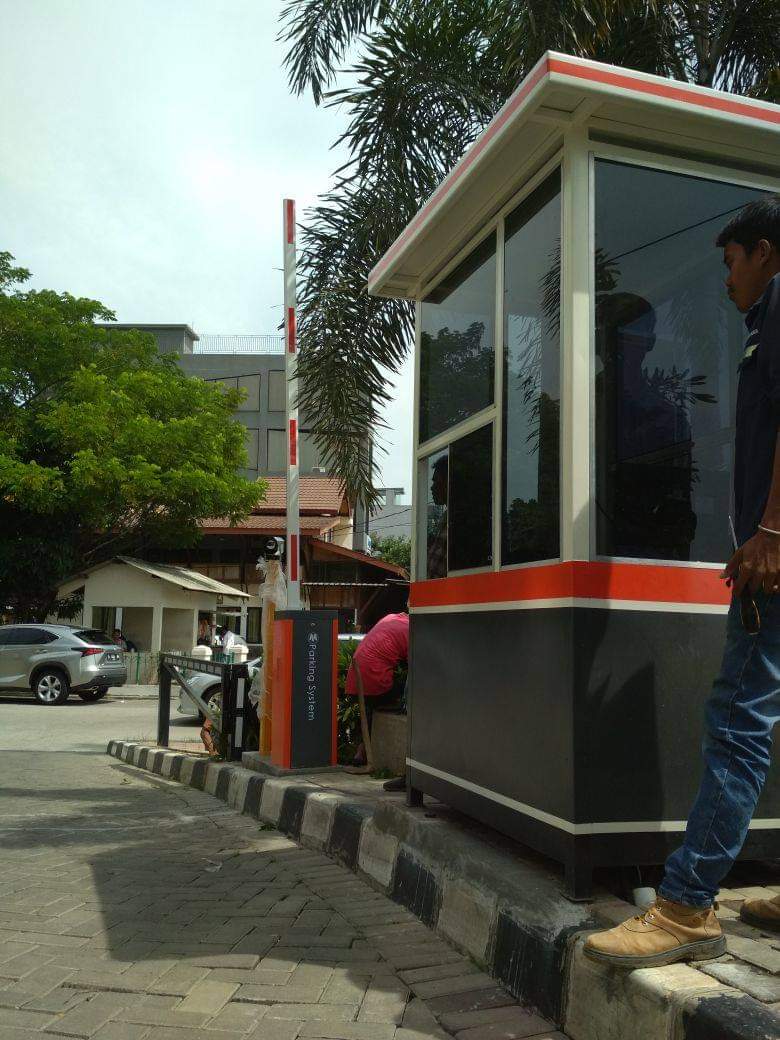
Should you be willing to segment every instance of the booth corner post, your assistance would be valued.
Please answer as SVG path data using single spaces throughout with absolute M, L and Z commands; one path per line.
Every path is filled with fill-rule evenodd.
M 291 199 L 284 199 L 283 206 L 284 305 L 286 375 L 287 463 L 286 515 L 287 519 L 287 583 L 288 605 L 290 609 L 300 609 L 300 551 L 298 409 L 297 347 L 296 312 L 297 307 L 295 202 Z
M 556 52 L 547 52 L 368 274 L 369 294 L 415 302 L 415 382 L 408 800 L 431 796 L 564 864 L 566 892 L 576 901 L 589 898 L 594 869 L 659 865 L 681 841 L 699 780 L 701 719 L 720 661 L 730 596 L 718 576 L 729 549 L 730 465 L 737 373 L 744 349 L 744 324 L 724 292 L 722 254 L 713 244 L 732 213 L 780 187 L 780 105 Z M 773 762 L 741 858 L 780 857 L 780 760 Z

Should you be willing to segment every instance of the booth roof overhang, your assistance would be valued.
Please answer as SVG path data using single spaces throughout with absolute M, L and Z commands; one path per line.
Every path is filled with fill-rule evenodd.
M 586 124 L 593 140 L 630 142 L 646 150 L 676 154 L 759 171 L 776 171 L 780 141 L 780 106 L 682 82 L 547 51 L 373 269 L 368 280 L 368 293 L 393 298 L 419 299 L 424 287 L 462 246 L 513 196 L 533 168 L 540 166 L 557 151 L 567 130 Z

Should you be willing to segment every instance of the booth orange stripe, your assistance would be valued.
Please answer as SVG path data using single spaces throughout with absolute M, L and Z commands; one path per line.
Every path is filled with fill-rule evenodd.
M 439 186 L 383 256 L 370 274 L 369 281 L 373 283 L 380 277 L 398 253 L 478 158 L 493 137 L 498 133 L 535 86 L 551 72 L 640 93 L 658 96 L 666 99 L 769 123 L 780 124 L 780 105 L 747 105 L 744 101 L 705 94 L 687 88 L 678 81 L 671 81 L 667 84 L 580 64 L 576 59 L 562 60 L 557 58 L 541 59 L 541 61 L 484 131 L 472 147 Z
M 623 89 L 628 89 L 644 94 L 649 94 L 680 102 L 744 117 L 780 124 L 780 109 L 777 105 L 765 106 L 751 105 L 735 100 L 702 94 L 679 85 L 658 83 L 600 69 L 593 68 L 571 61 L 563 61 L 552 58 L 548 63 L 550 72 L 555 72 Z
M 717 569 L 646 564 L 628 564 L 605 561 L 591 562 L 573 561 L 512 570 L 475 574 L 412 583 L 409 603 L 411 608 L 560 599 L 582 599 L 716 605 L 728 605 L 731 594 L 721 579 Z

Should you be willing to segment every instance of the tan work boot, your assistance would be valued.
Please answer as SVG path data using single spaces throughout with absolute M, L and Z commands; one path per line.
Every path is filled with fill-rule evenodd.
M 713 959 L 726 952 L 726 941 L 712 907 L 701 909 L 691 908 L 659 897 L 654 906 L 614 928 L 588 936 L 585 945 L 585 953 L 591 958 L 617 967 L 634 968 L 666 965 L 679 961 Z
M 770 900 L 761 899 L 745 900 L 740 909 L 740 918 L 744 922 L 764 930 L 775 932 L 780 932 L 780 894 Z

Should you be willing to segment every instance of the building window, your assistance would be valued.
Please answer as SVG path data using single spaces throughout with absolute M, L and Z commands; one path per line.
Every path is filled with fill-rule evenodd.
M 273 370 L 268 373 L 268 410 L 286 412 L 286 373 L 284 369 L 279 370 Z
M 285 430 L 268 430 L 268 464 L 267 468 L 269 473 L 280 472 L 286 472 L 287 466 L 287 439 Z M 314 438 L 308 431 L 301 431 L 299 435 L 299 465 L 301 473 L 309 473 L 320 466 L 320 454 Z
M 247 610 L 247 626 L 246 641 L 250 644 L 262 644 L 261 628 L 262 614 L 261 608 L 249 607 Z
M 559 550 L 560 304 L 560 170 L 556 170 L 506 218 L 505 232 L 502 505 L 502 565 L 557 558 Z
M 494 369 L 496 257 L 496 237 L 494 232 L 447 276 L 437 286 L 423 302 L 421 308 L 420 397 L 419 437 L 421 444 L 493 403 Z
M 237 388 L 244 391 L 245 399 L 240 403 L 238 411 L 258 411 L 260 406 L 260 386 L 261 380 L 260 375 L 250 374 L 237 376 L 236 381 Z
M 420 529 L 418 560 L 418 575 L 420 579 L 445 577 L 450 572 L 488 567 L 492 562 L 492 478 L 493 426 L 489 424 L 453 442 L 445 449 L 430 456 L 421 462 Z
M 445 449 L 428 457 L 420 463 L 419 490 L 420 510 L 418 544 L 418 579 L 430 579 L 447 577 L 447 547 L 448 527 L 447 518 L 449 495 L 449 450 Z
M 596 162 L 595 269 L 597 552 L 603 556 L 717 562 L 730 553 L 726 519 L 729 514 L 737 372 L 743 341 L 743 321 L 726 296 L 721 252 L 712 245 L 718 232 L 739 207 L 764 193 L 746 187 L 610 161 Z
M 257 475 L 259 464 L 258 451 L 259 453 L 259 439 L 260 431 L 256 429 L 246 429 L 247 470 L 253 478 Z
M 280 472 L 286 472 L 287 466 L 287 443 L 286 432 L 283 430 L 273 430 L 269 429 L 267 432 L 267 447 L 268 451 L 267 470 L 269 473 Z
M 300 466 L 302 472 L 309 472 L 320 467 L 321 460 L 320 453 L 313 435 L 309 432 L 303 431 L 300 437 Z

